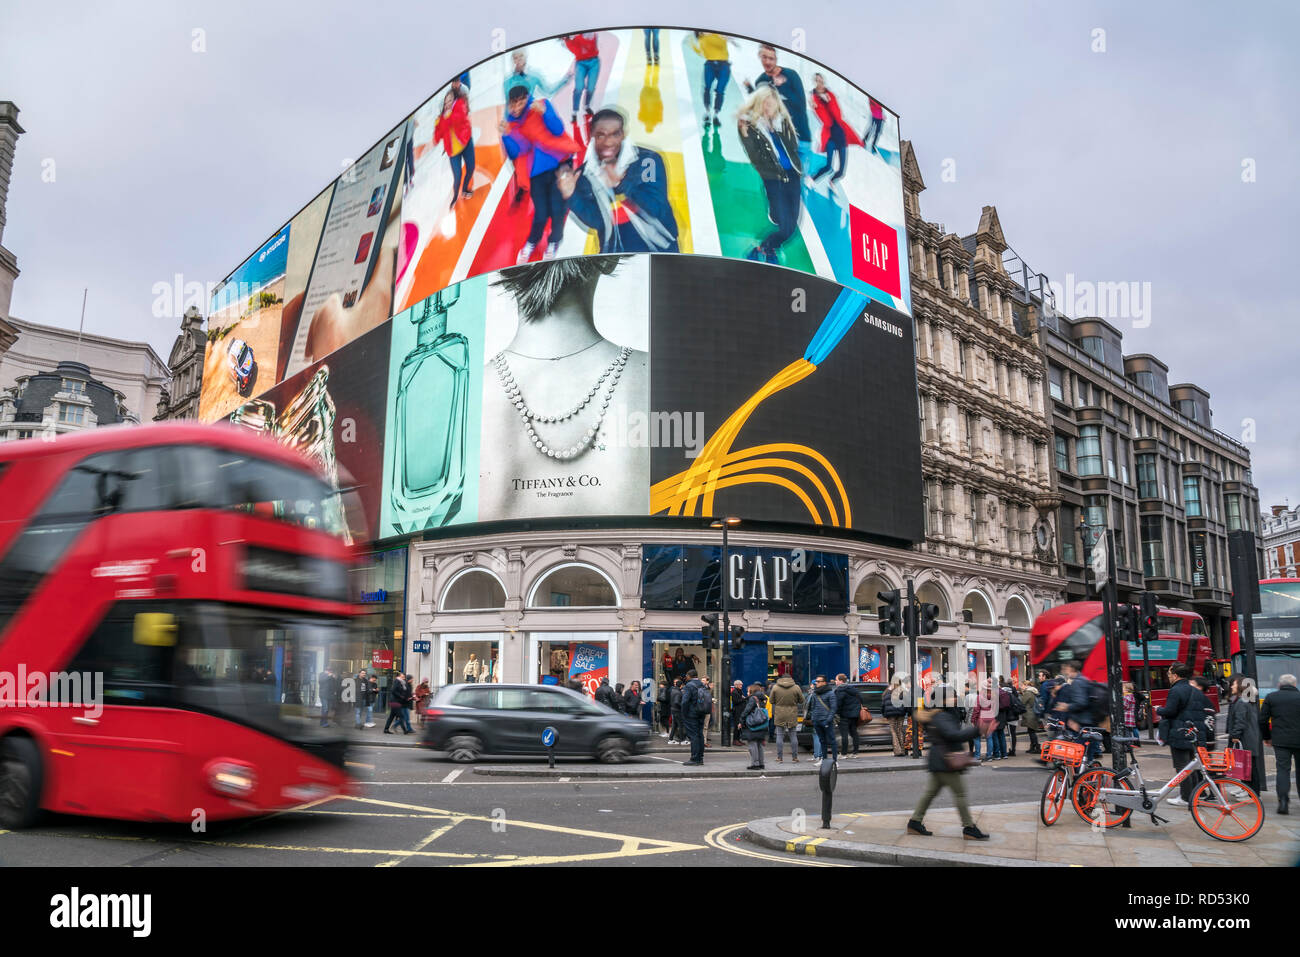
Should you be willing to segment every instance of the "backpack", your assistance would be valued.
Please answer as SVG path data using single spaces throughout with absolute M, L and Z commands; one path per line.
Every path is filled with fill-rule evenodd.
M 752 730 L 759 730 L 766 727 L 768 723 L 768 715 L 764 707 L 757 703 L 754 709 L 745 720 L 746 727 Z
M 698 714 L 703 715 L 710 714 L 713 707 L 713 698 L 711 693 L 707 687 L 701 685 L 696 692 L 694 700 L 696 710 Z
M 1022 700 L 1014 690 L 1008 689 L 1010 700 L 1009 708 L 1013 716 L 1018 717 L 1026 713 L 1026 708 Z
M 1088 690 L 1088 706 L 1095 721 L 1100 721 L 1109 713 L 1110 701 L 1109 687 L 1099 682 L 1089 681 Z

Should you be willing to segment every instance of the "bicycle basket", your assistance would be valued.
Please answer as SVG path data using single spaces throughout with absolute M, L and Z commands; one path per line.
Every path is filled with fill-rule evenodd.
M 1045 761 L 1060 761 L 1077 767 L 1082 763 L 1085 752 L 1085 744 L 1056 739 L 1045 743 L 1042 748 L 1042 756 Z
M 1198 757 L 1207 771 L 1216 774 L 1227 773 L 1233 771 L 1233 759 L 1232 748 L 1219 751 L 1211 751 L 1201 746 L 1198 750 Z

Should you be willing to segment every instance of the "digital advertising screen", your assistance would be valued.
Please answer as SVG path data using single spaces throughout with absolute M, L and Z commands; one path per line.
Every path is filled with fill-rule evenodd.
M 750 519 L 825 525 L 910 541 L 921 538 L 920 454 L 898 117 L 842 77 L 795 53 L 733 35 L 636 27 L 560 36 L 506 51 L 460 73 L 385 135 L 229 277 L 212 302 L 201 418 L 275 423 L 276 434 L 288 434 L 284 408 L 317 387 L 365 412 L 367 442 L 353 447 L 335 414 L 333 451 L 366 501 L 367 531 L 376 540 L 481 522 L 571 517 L 744 515 Z

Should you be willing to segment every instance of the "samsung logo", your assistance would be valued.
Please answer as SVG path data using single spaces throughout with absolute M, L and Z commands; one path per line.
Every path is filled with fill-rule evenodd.
M 865 323 L 871 325 L 897 337 L 903 338 L 903 331 L 901 327 L 870 315 L 864 315 L 863 319 Z

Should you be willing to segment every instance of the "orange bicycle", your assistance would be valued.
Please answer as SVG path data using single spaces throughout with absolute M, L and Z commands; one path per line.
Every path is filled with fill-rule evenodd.
M 1232 770 L 1232 756 L 1228 751 L 1212 752 L 1203 747 L 1197 748 L 1197 757 L 1157 791 L 1149 792 L 1132 749 L 1127 747 L 1131 763 L 1121 772 L 1100 768 L 1089 769 L 1076 779 L 1071 795 L 1074 809 L 1086 823 L 1106 828 L 1116 827 L 1128 819 L 1136 809 L 1150 814 L 1153 824 L 1169 823 L 1155 813 L 1156 808 L 1189 775 L 1202 770 L 1208 773 L 1193 793 L 1189 807 L 1194 821 L 1203 832 L 1221 841 L 1236 842 L 1247 840 L 1259 832 L 1265 820 L 1264 808 L 1257 794 L 1247 785 L 1234 779 L 1213 776 Z M 1114 744 L 1128 746 L 1139 738 L 1111 738 Z
M 1044 786 L 1040 800 L 1040 818 L 1045 826 L 1051 826 L 1059 819 L 1067 796 L 1071 794 L 1084 763 L 1089 741 L 1100 741 L 1102 736 L 1098 731 L 1084 731 L 1079 735 L 1080 741 L 1056 739 L 1045 742 L 1041 750 L 1042 760 L 1055 764 L 1055 769 Z

